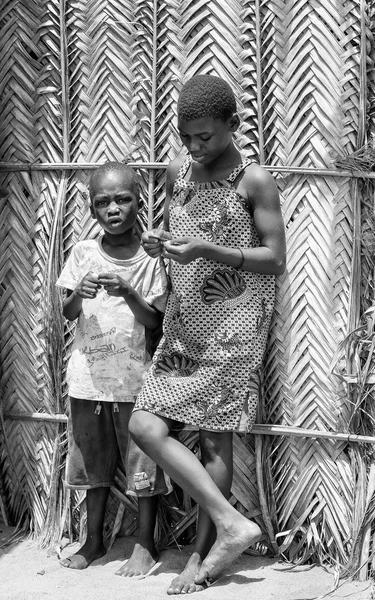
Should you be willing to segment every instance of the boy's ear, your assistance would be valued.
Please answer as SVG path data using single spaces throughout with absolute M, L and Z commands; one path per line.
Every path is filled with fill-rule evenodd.
M 96 219 L 96 216 L 92 205 L 90 202 L 89 208 L 91 216 L 94 219 Z
M 240 120 L 238 114 L 236 113 L 234 113 L 230 119 L 230 128 L 232 132 L 238 131 L 237 130 L 240 124 Z
M 144 202 L 142 198 L 139 198 L 138 205 L 138 209 L 141 210 L 144 206 Z

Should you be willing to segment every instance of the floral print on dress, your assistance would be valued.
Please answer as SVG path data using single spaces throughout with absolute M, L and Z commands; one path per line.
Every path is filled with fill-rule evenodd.
M 155 375 L 158 377 L 190 377 L 198 370 L 199 364 L 195 361 L 175 352 L 170 353 L 172 354 L 165 354 L 161 356 L 155 366 Z
M 215 303 L 228 303 L 232 306 L 244 301 L 249 297 L 251 297 L 251 292 L 248 288 L 244 279 L 238 272 L 227 269 L 217 269 L 204 278 L 204 282 L 201 288 L 201 295 L 203 303 L 211 305 Z
M 210 215 L 208 219 L 199 223 L 200 230 L 207 235 L 208 241 L 212 242 L 216 242 L 220 238 L 226 239 L 226 232 L 231 222 L 231 218 L 228 212 L 227 206 L 224 204 L 216 207 Z
M 210 398 L 196 400 L 196 406 L 202 414 L 202 425 L 214 418 L 220 426 L 223 417 L 220 413 L 230 402 L 234 392 L 233 389 L 225 385 L 215 385 L 210 390 Z

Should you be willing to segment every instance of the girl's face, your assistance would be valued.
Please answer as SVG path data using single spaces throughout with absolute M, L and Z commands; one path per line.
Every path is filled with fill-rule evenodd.
M 182 142 L 192 156 L 193 160 L 203 165 L 209 164 L 216 160 L 226 149 L 232 140 L 232 133 L 238 128 L 238 118 L 236 114 L 225 121 L 207 116 L 192 120 L 186 120 L 178 117 L 178 128 L 180 137 Z
M 139 200 L 131 180 L 127 175 L 119 171 L 114 170 L 106 172 L 95 178 L 90 187 L 91 211 L 92 216 L 97 219 L 98 223 L 105 231 L 114 235 L 119 235 L 133 228 L 135 223 L 139 207 Z

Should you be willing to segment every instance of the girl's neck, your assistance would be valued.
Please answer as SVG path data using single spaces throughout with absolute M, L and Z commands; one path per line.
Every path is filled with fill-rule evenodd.
M 231 142 L 225 151 L 211 163 L 204 165 L 202 165 L 193 161 L 190 168 L 190 181 L 198 182 L 217 181 L 226 179 L 231 173 L 241 162 L 241 155 L 240 153 Z
M 112 258 L 123 260 L 130 259 L 138 252 L 140 245 L 140 240 L 133 229 L 116 236 L 105 231 L 102 238 L 102 248 L 105 253 Z

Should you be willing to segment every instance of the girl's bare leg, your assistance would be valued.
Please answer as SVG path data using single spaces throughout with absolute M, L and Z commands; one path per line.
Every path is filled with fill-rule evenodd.
M 154 537 L 158 500 L 157 496 L 149 497 L 138 497 L 138 536 L 131 556 L 127 562 L 116 571 L 117 575 L 126 577 L 146 575 L 156 563 L 157 559 L 157 553 L 154 542 Z
M 86 496 L 87 518 L 87 535 L 86 540 L 82 547 L 74 554 L 64 559 L 60 560 L 60 564 L 65 567 L 78 570 L 82 570 L 88 567 L 93 561 L 98 559 L 105 555 L 106 551 L 103 541 L 103 529 L 106 505 L 110 489 L 109 487 L 99 487 L 86 490 Z
M 215 525 L 217 534 L 215 543 L 204 560 L 195 579 L 195 583 L 199 584 L 207 580 L 211 580 L 261 536 L 261 530 L 257 525 L 244 517 L 229 503 L 195 455 L 181 443 L 169 436 L 171 422 L 167 419 L 142 411 L 137 411 L 132 415 L 129 425 L 129 430 L 136 443 L 183 489 L 190 495 L 209 516 Z
M 215 432 L 200 430 L 201 461 L 207 472 L 225 497 L 229 497 L 232 482 L 233 470 L 233 436 L 232 432 Z M 207 555 L 215 540 L 216 534 L 216 529 L 208 514 L 199 508 L 199 514 L 196 539 L 193 552 L 184 569 L 178 577 L 173 580 L 167 592 L 169 594 L 182 594 L 200 591 L 205 588 L 200 584 L 196 584 L 194 580 L 200 569 L 203 560 Z

